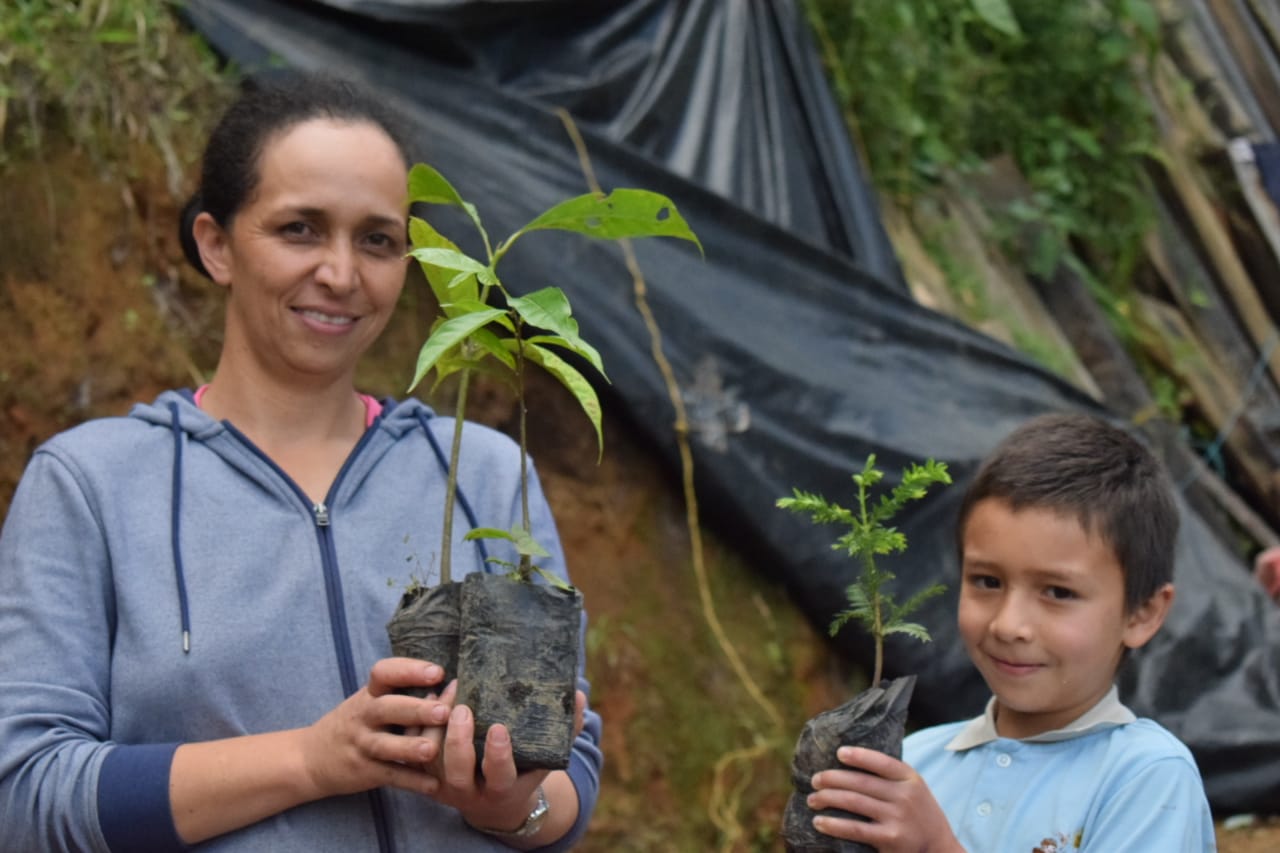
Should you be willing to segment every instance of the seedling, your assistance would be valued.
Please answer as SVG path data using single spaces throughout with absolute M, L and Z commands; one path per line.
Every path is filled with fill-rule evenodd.
M 442 310 L 419 354 L 410 390 L 434 370 L 437 380 L 460 374 L 445 500 L 440 584 L 416 599 L 402 602 L 388 629 L 396 652 L 452 664 L 458 676 L 457 701 L 473 709 L 477 755 L 481 756 L 488 727 L 499 722 L 508 725 L 517 769 L 567 767 L 573 738 L 573 707 L 582 607 L 582 594 L 532 562 L 548 553 L 532 536 L 528 499 L 525 371 L 530 362 L 546 370 L 571 392 L 591 422 L 602 454 L 602 411 L 594 388 L 564 354 L 579 358 L 604 377 L 600 354 L 581 337 L 568 300 L 561 289 L 549 286 L 520 297 L 505 288 L 497 266 L 520 237 L 538 230 L 562 230 L 600 239 L 669 236 L 700 244 L 669 198 L 635 188 L 583 195 L 557 204 L 494 246 L 473 204 L 466 202 L 446 179 L 430 166 L 418 163 L 409 173 L 409 201 L 459 207 L 477 229 L 484 249 L 483 261 L 467 254 L 423 219 L 410 218 L 411 255 L 418 260 Z M 508 541 L 520 559 L 517 565 L 489 558 L 511 570 L 506 577 L 476 571 L 457 584 L 451 578 L 452 523 L 469 379 L 476 370 L 494 374 L 513 383 L 518 403 L 521 518 L 511 530 L 478 526 L 465 539 L 496 538 Z M 542 575 L 550 585 L 532 584 L 534 573 Z
M 483 261 L 466 254 L 421 217 L 410 220 L 411 255 L 418 260 L 443 312 L 420 351 L 410 391 L 434 369 L 437 383 L 456 372 L 460 375 L 455 424 L 450 455 L 441 556 L 441 583 L 451 580 L 450 551 L 457 470 L 469 380 L 473 371 L 496 372 L 514 381 L 518 400 L 521 465 L 521 525 L 509 530 L 481 528 L 470 531 L 466 538 L 501 538 L 510 542 L 521 559 L 514 573 L 527 582 L 535 570 L 531 559 L 546 556 L 546 550 L 530 534 L 527 495 L 527 456 L 524 372 L 530 362 L 546 370 L 571 392 L 593 425 L 601 454 L 603 449 L 600 402 L 590 382 L 556 350 L 576 354 L 604 377 L 604 370 L 597 350 L 581 338 L 566 295 L 558 287 L 546 287 L 524 296 L 514 296 L 498 278 L 498 264 L 521 236 L 539 230 L 564 230 L 603 240 L 663 236 L 692 241 L 702 251 L 699 241 L 670 200 L 661 194 L 635 189 L 617 189 L 609 194 L 595 193 L 574 197 L 552 207 L 493 247 L 474 205 L 465 201 L 441 174 L 426 164 L 416 164 L 409 173 L 409 202 L 449 205 L 463 209 L 479 233 L 486 254 Z M 505 306 L 490 305 L 494 296 L 501 296 Z
M 809 516 L 814 523 L 834 523 L 850 528 L 833 543 L 832 550 L 840 550 L 861 561 L 861 571 L 846 591 L 847 607 L 835 616 L 828 629 L 833 637 L 851 620 L 859 621 L 874 640 L 875 648 L 873 686 L 881 683 L 885 638 L 892 633 L 904 634 L 925 642 L 931 641 L 926 627 L 905 619 L 927 600 L 943 592 L 944 586 L 935 584 L 921 590 L 899 605 L 885 588 L 896 577 L 892 572 L 877 565 L 875 557 L 903 551 L 908 547 L 905 534 L 887 524 L 907 503 L 924 498 L 932 484 L 951 484 L 946 464 L 931 459 L 922 464 L 912 464 L 902 472 L 901 482 L 887 494 L 881 494 L 877 502 L 871 503 L 870 492 L 883 479 L 884 473 L 875 467 L 875 454 L 867 456 L 862 472 L 851 477 L 857 487 L 858 507 L 856 512 L 826 500 L 822 496 L 793 489 L 793 496 L 779 499 L 776 506 Z

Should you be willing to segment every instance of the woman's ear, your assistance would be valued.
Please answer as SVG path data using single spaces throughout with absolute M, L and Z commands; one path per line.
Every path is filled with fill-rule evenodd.
M 1122 638 L 1123 645 L 1128 648 L 1135 649 L 1145 645 L 1155 634 L 1163 624 L 1175 597 L 1174 584 L 1166 583 L 1149 598 L 1128 614 L 1126 626 Z
M 231 285 L 231 250 L 226 232 L 208 212 L 200 212 L 192 222 L 192 232 L 203 264 L 213 281 L 224 286 Z

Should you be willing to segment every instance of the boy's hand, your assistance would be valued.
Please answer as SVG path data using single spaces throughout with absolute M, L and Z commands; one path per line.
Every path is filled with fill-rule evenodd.
M 837 809 L 866 817 L 868 821 L 820 816 L 814 819 L 815 828 L 827 835 L 874 846 L 881 853 L 963 853 L 963 848 L 956 839 L 943 812 L 922 778 L 908 765 L 878 751 L 855 747 L 840 747 L 836 757 L 851 770 L 826 770 L 814 775 L 812 782 L 815 789 L 806 802 L 814 810 Z

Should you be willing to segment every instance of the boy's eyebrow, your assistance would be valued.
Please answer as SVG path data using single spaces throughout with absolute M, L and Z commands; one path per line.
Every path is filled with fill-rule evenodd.
M 1036 580 L 1054 582 L 1065 584 L 1077 584 L 1084 580 L 1087 573 L 1079 570 L 1054 567 L 1031 567 L 1025 571 Z M 1001 570 L 1005 568 L 997 561 L 966 557 L 963 562 L 961 568 L 962 573 L 975 570 L 980 571 Z
M 1084 578 L 1085 573 L 1080 571 L 1060 569 L 1058 568 L 1035 568 L 1030 570 L 1031 574 L 1038 579 L 1050 581 L 1059 581 L 1065 583 L 1077 583 Z
M 966 556 L 961 563 L 961 568 L 962 572 L 971 569 L 982 569 L 998 567 L 998 564 L 994 562 Z

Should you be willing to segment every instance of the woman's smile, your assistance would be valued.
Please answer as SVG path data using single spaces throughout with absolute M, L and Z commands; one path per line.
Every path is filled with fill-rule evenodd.
M 295 308 L 292 310 L 303 319 L 309 327 L 324 334 L 343 334 L 350 330 L 358 318 L 349 314 L 333 313 L 311 308 Z

